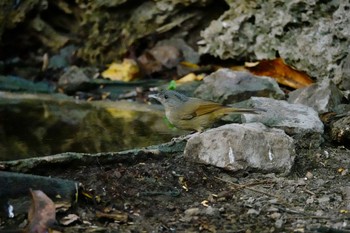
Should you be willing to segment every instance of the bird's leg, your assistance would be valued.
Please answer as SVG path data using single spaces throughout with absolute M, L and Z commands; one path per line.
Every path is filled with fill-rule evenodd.
M 198 135 L 202 132 L 198 131 L 196 132 L 194 132 L 187 135 L 184 135 L 184 140 L 188 140 L 187 141 L 193 137 Z
M 178 137 L 172 139 L 171 141 L 174 142 L 179 142 L 183 140 L 186 140 L 187 141 L 194 136 L 198 135 L 202 132 L 198 131 L 194 131 L 196 132 L 191 132 L 191 133 L 186 135 L 182 135 Z

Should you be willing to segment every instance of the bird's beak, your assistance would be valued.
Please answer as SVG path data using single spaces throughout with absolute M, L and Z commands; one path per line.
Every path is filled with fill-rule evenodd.
M 149 97 L 147 98 L 152 98 L 158 100 L 159 102 L 159 98 L 158 94 L 152 94 L 147 96 Z

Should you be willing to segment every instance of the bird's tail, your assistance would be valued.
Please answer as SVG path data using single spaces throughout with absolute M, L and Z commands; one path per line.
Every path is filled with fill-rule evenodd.
M 234 113 L 239 114 L 260 114 L 262 112 L 266 112 L 266 110 L 265 109 L 257 108 L 241 108 L 227 107 L 229 108 L 225 108 L 225 114 L 236 114 Z

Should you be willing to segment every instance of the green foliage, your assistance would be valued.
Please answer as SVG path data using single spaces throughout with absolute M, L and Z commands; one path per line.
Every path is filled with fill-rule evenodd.
M 169 90 L 175 90 L 176 88 L 176 82 L 177 81 L 174 80 L 170 81 L 170 82 L 167 88 Z

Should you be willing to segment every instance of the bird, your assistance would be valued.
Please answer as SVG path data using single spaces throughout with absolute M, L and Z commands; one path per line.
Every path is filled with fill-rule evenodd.
M 242 114 L 246 113 L 253 114 L 258 114 L 261 109 L 236 108 L 211 101 L 200 99 L 201 98 L 188 97 L 185 95 L 176 91 L 170 90 L 160 91 L 158 94 L 149 95 L 149 98 L 153 98 L 160 102 L 164 107 L 166 116 L 170 123 L 179 129 L 201 132 L 208 128 L 212 127 L 214 123 L 224 116 L 230 114 Z

